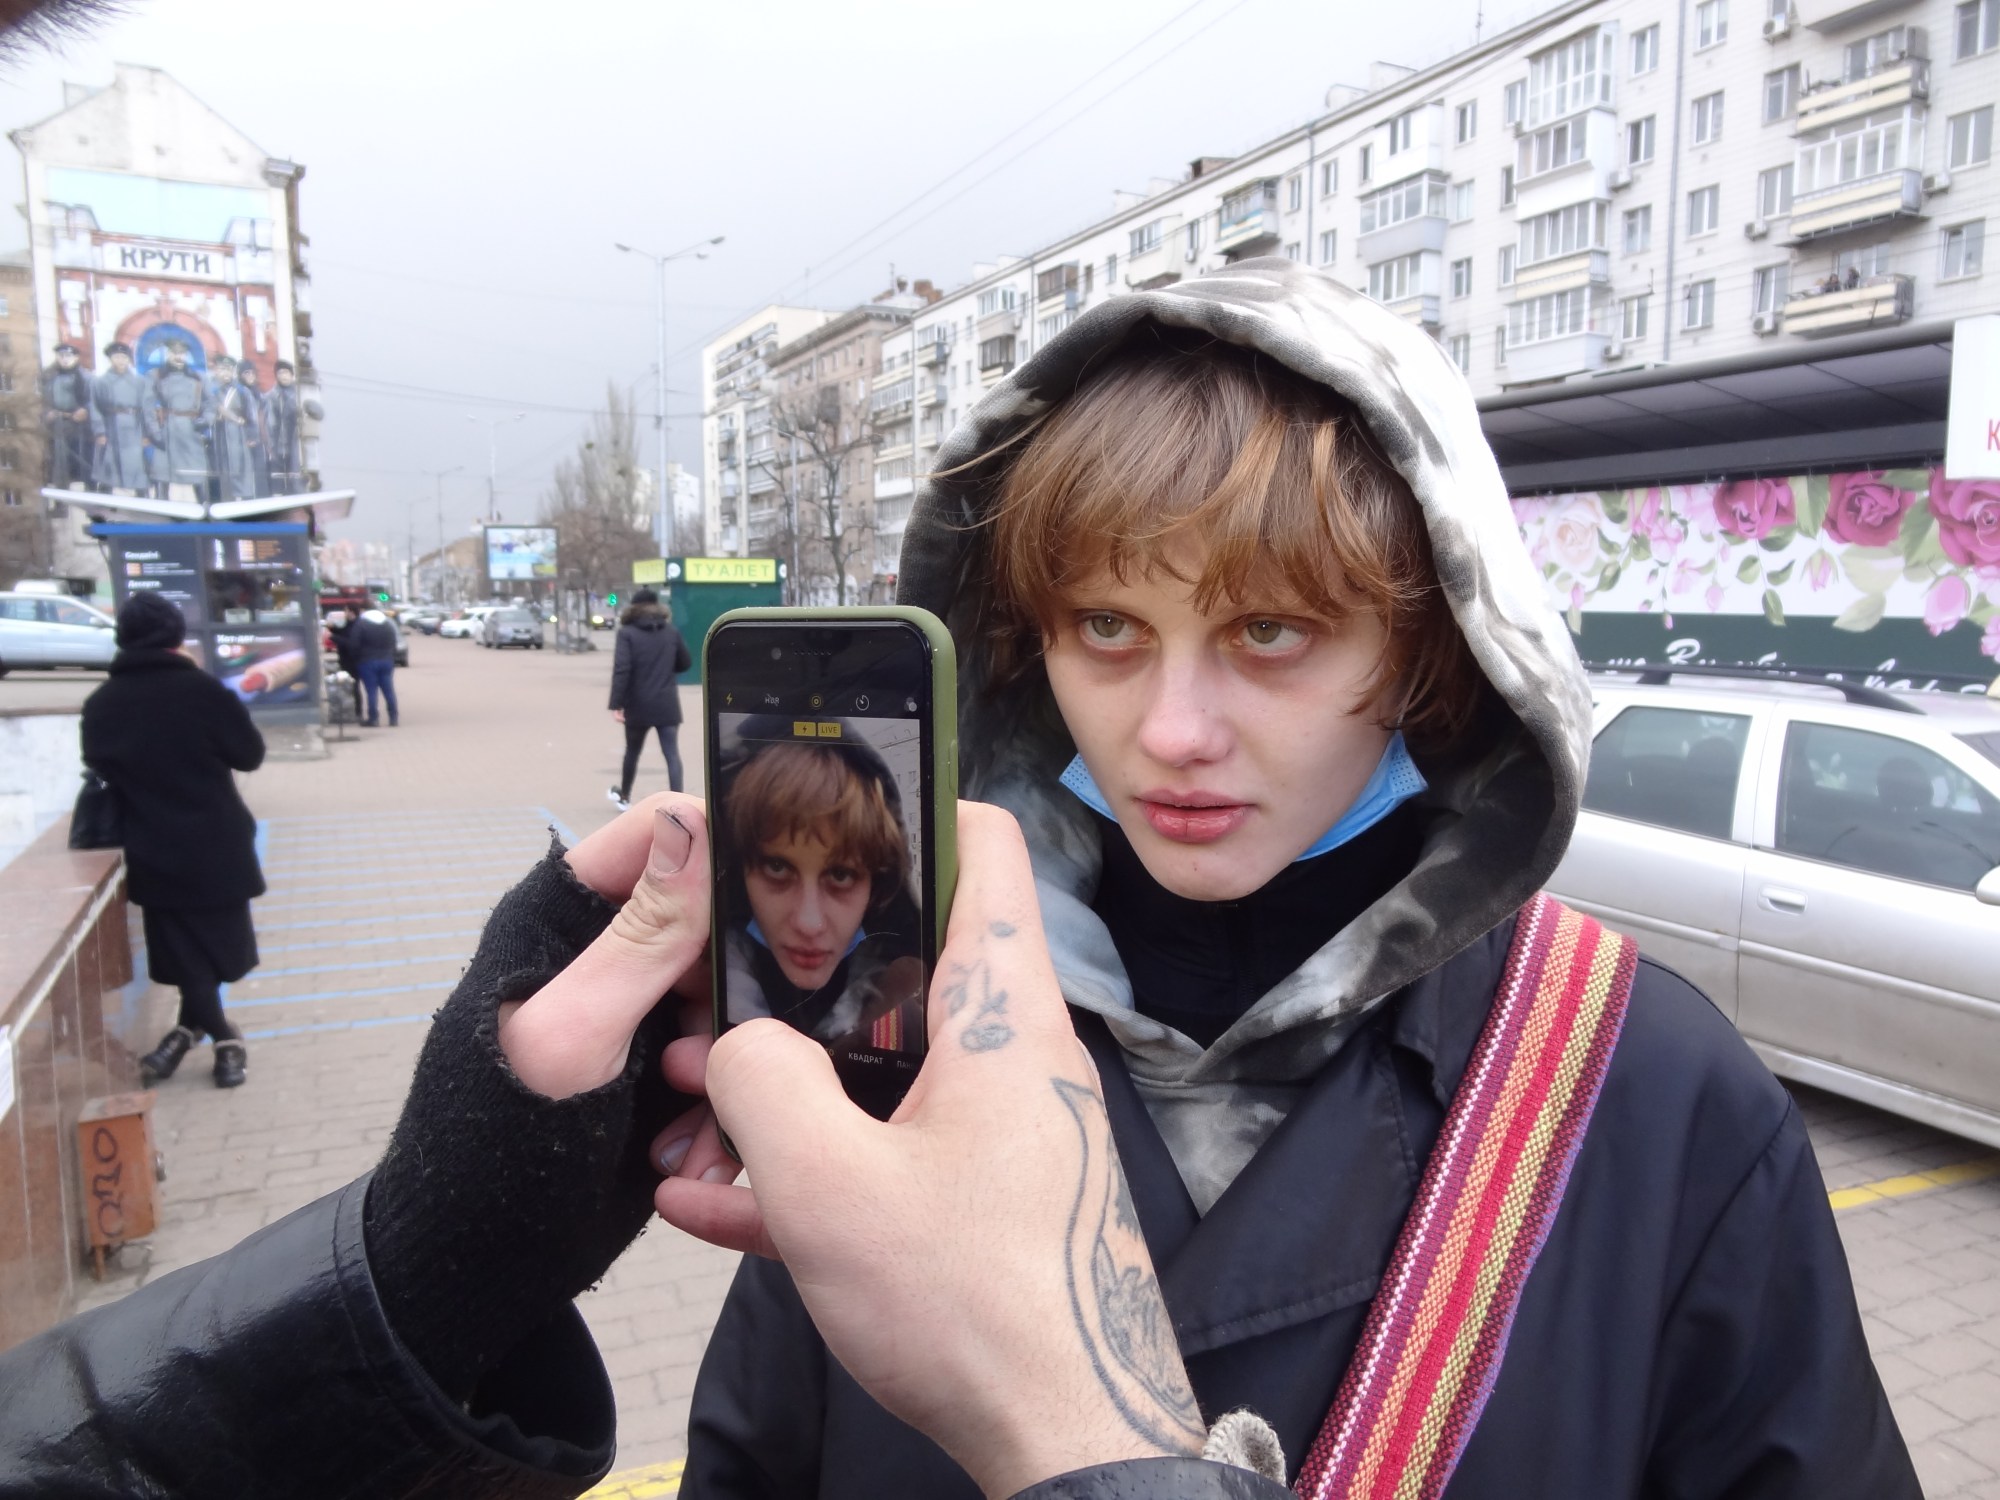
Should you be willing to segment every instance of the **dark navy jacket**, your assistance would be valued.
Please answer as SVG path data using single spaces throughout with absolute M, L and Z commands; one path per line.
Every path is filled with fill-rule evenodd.
M 1794 1104 L 1705 997 L 1669 971 L 1642 960 L 1627 1021 L 1554 1228 L 1527 1285 L 1494 1391 L 1446 1493 L 1447 1500 L 1667 1500 L 1719 1496 L 1782 1500 L 1920 1500 L 1919 1488 L 1866 1347 L 1845 1260 L 1809 1141 Z M 1204 1219 L 1198 1217 L 1102 1023 L 1076 1013 L 1104 1081 L 1111 1122 L 1195 1389 L 1208 1419 L 1245 1405 L 1274 1423 L 1294 1474 L 1329 1408 L 1500 977 L 1513 927 L 1509 922 L 1383 1007 L 1333 1060 Z M 829 1360 L 782 1266 L 751 1259 L 741 1266 L 694 1390 L 684 1497 L 977 1496 L 977 1490 L 939 1449 L 883 1411 Z

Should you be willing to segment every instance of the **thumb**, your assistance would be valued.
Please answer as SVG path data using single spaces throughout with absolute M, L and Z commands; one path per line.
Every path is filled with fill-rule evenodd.
M 811 1215 L 814 1190 L 832 1175 L 819 1169 L 822 1162 L 851 1161 L 866 1154 L 883 1127 L 847 1098 L 825 1046 L 782 1022 L 761 1017 L 731 1028 L 715 1043 L 709 1055 L 706 1081 L 710 1104 L 759 1191 L 759 1204 L 783 1206 L 791 1218 Z M 783 1228 L 774 1226 L 773 1237 L 783 1247 Z
M 551 1098 L 563 1098 L 604 1084 L 622 1072 L 638 1025 L 701 955 L 708 939 L 710 905 L 705 818 L 693 806 L 656 809 L 644 871 L 608 928 L 573 962 L 531 998 L 501 1017 L 499 1041 L 522 1082 Z

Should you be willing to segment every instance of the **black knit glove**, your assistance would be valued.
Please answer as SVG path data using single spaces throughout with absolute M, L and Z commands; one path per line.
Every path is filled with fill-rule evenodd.
M 469 1398 L 482 1373 L 597 1281 L 649 1221 L 658 1174 L 648 1161 L 649 1143 L 675 1116 L 701 1102 L 670 1091 L 660 1073 L 661 1050 L 677 1033 L 677 1001 L 659 1003 L 638 1028 L 621 1074 L 599 1087 L 558 1101 L 542 1096 L 519 1080 L 498 1045 L 499 1005 L 534 995 L 580 955 L 611 923 L 618 909 L 575 879 L 559 843 L 493 910 L 468 970 L 432 1023 L 404 1109 L 368 1191 L 366 1229 L 370 1266 L 391 1327 L 440 1388 L 457 1402 Z

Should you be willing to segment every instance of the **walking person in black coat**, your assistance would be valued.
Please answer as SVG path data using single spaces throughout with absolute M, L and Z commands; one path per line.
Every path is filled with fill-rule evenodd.
M 667 764 L 671 791 L 683 790 L 683 769 L 676 738 L 682 717 L 677 676 L 692 666 L 692 654 L 653 589 L 638 589 L 623 618 L 616 640 L 609 708 L 614 718 L 624 725 L 626 741 L 620 783 L 607 791 L 607 798 L 622 809 L 627 807 L 640 756 L 649 729 L 656 731 Z
M 147 1082 L 168 1078 L 203 1034 L 215 1042 L 213 1074 L 217 1087 L 236 1087 L 245 1081 L 246 1051 L 239 1031 L 223 1012 L 220 987 L 240 979 L 258 964 L 249 902 L 266 890 L 255 849 L 255 821 L 237 791 L 231 772 L 256 770 L 266 755 L 263 739 L 239 699 L 180 652 L 186 625 L 177 607 L 154 592 L 129 598 L 117 613 L 117 652 L 107 680 L 84 704 L 81 729 L 83 760 L 112 787 L 120 809 L 130 899 L 142 907 L 149 976 L 180 991 L 179 1022 L 140 1063 Z

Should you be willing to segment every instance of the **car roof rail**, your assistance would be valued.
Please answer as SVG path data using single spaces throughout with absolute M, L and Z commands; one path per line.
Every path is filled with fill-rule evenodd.
M 1703 677 L 1791 683 L 1839 691 L 1847 702 L 1892 711 L 1922 715 L 1924 710 L 1886 689 L 1863 683 L 1832 678 L 1821 671 L 1778 665 L 1756 664 L 1725 665 L 1711 664 L 1630 664 L 1584 663 L 1587 672 L 1634 674 L 1641 685 L 1665 685 L 1672 677 Z

